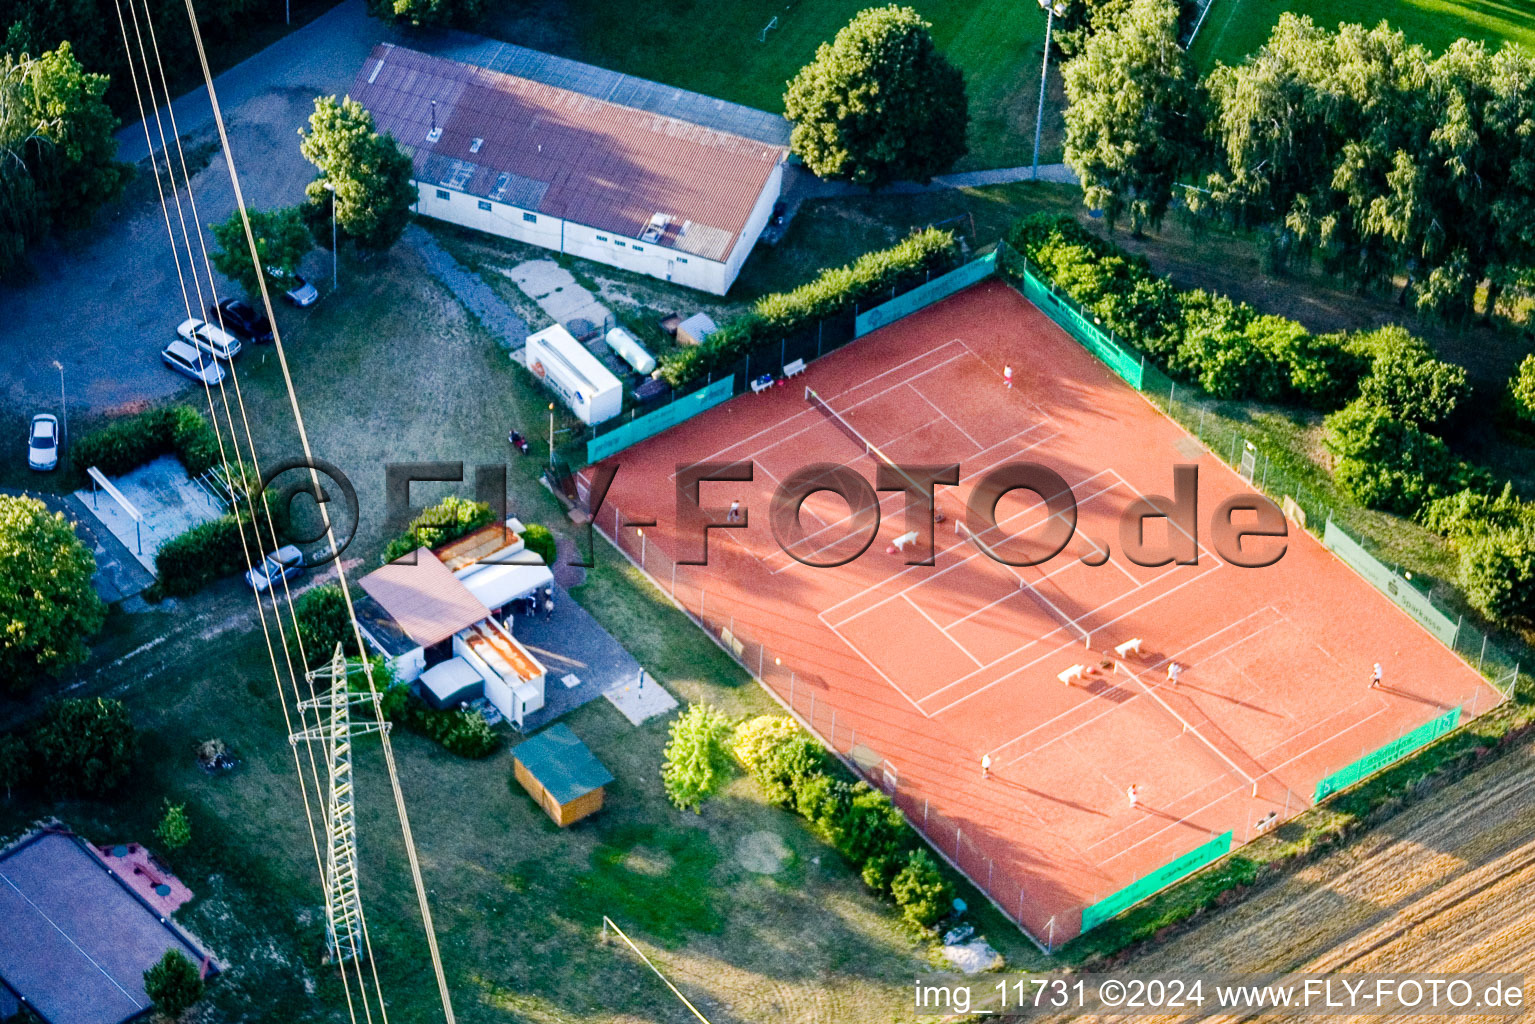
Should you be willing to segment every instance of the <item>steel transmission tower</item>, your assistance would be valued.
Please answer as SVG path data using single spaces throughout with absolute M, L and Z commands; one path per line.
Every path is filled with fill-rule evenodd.
M 340 963 L 361 958 L 364 953 L 358 875 L 352 757 L 352 737 L 381 731 L 377 714 L 369 721 L 353 722 L 350 712 L 353 705 L 373 706 L 378 698 L 370 692 L 353 693 L 348 686 L 348 662 L 338 641 L 330 665 L 305 673 L 313 696 L 298 703 L 301 710 L 314 710 L 319 720 L 315 726 L 291 735 L 290 742 L 308 741 L 322 743 L 329 769 L 329 794 L 324 817 L 328 843 L 325 879 L 327 928 L 331 955 Z M 328 689 L 320 693 L 317 684 L 328 680 Z

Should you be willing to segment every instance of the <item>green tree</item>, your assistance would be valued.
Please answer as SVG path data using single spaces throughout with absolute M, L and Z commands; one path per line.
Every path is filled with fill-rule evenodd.
M 125 781 L 131 769 L 137 746 L 137 737 L 126 708 L 121 702 L 102 698 L 67 698 L 50 702 L 30 740 L 45 786 L 57 796 L 96 795 L 110 791 Z
M 913 8 L 892 5 L 863 10 L 828 43 L 820 44 L 814 59 L 789 83 L 785 98 L 785 115 L 793 124 L 791 148 L 819 178 L 845 180 L 875 188 L 895 180 L 927 181 L 951 167 L 966 151 L 967 103 L 963 75 L 936 49 L 929 25 Z
M 401 149 L 393 137 L 375 132 L 371 114 L 349 96 L 340 101 L 333 96 L 316 98 L 308 130 L 300 129 L 302 155 L 319 169 L 319 174 L 306 188 L 305 216 L 321 245 L 327 245 L 332 201 L 338 230 L 364 252 L 381 251 L 395 244 L 407 225 L 418 194 L 412 182 L 413 168 L 410 156 Z
M 1535 530 L 1527 527 L 1520 529 L 1492 530 L 1474 535 L 1460 543 L 1459 573 L 1467 598 L 1473 606 L 1496 622 L 1526 628 L 1535 623 Z
M 455 25 L 470 25 L 477 21 L 485 11 L 485 0 L 368 0 L 368 13 L 375 17 L 418 26 Z
M 1521 362 L 1509 385 L 1510 397 L 1515 414 L 1526 422 L 1535 423 L 1535 354 L 1530 354 Z
M 37 499 L 0 494 L 0 675 L 11 692 L 23 692 L 42 674 L 84 661 L 87 654 L 86 640 L 100 629 L 106 613 L 91 584 L 96 563 L 62 513 L 51 512 Z
M 166 849 L 174 851 L 186 846 L 192 839 L 190 821 L 186 813 L 184 804 L 171 804 L 167 799 L 161 821 L 154 832 Z
M 304 257 L 314 248 L 314 240 L 298 206 L 268 211 L 249 212 L 251 231 L 255 239 L 263 273 L 269 288 L 276 291 L 287 290 Z M 254 298 L 260 295 L 260 278 L 251 258 L 241 214 L 237 211 L 224 221 L 210 225 L 217 248 L 211 256 L 216 270 L 237 284 L 246 295 Z
M 206 988 L 198 967 L 178 949 L 168 949 L 158 962 L 145 971 L 143 976 L 145 991 L 159 1011 L 172 1020 L 179 1020 L 203 995 Z
M 1052 43 L 1054 49 L 1062 58 L 1071 58 L 1081 54 L 1095 33 L 1114 29 L 1130 8 L 1132 0 L 1054 0 L 1052 7 L 1059 12 L 1053 18 Z M 1042 6 L 1038 17 L 1047 17 Z
M 725 745 L 730 729 L 729 721 L 718 709 L 706 704 L 691 704 L 669 727 L 670 738 L 665 750 L 662 774 L 665 791 L 672 803 L 680 809 L 695 810 L 727 780 L 730 767 Z
M 311 667 L 327 662 L 332 658 L 337 643 L 341 643 L 343 651 L 356 656 L 356 640 L 344 593 L 338 584 L 324 584 L 308 590 L 294 601 L 293 608 L 296 628 L 289 636 L 288 643 L 292 654 L 297 660 L 302 646 L 303 660 Z
M 1392 416 L 1386 409 L 1361 399 L 1326 417 L 1324 445 L 1334 459 L 1334 479 L 1347 495 L 1366 506 L 1409 516 L 1427 501 L 1440 497 L 1455 467 L 1444 441 Z
M 1133 233 L 1139 234 L 1144 224 L 1159 225 L 1167 209 L 1178 174 L 1201 163 L 1203 144 L 1202 102 L 1193 65 L 1178 43 L 1179 12 L 1173 0 L 1136 0 L 1126 15 L 1112 28 L 1092 34 L 1081 53 L 1063 68 L 1067 95 L 1065 160 L 1081 177 L 1084 202 L 1091 208 L 1102 209 L 1110 227 L 1128 212 Z
M 117 197 L 131 176 L 131 168 L 115 160 L 117 144 L 113 134 L 119 122 L 103 99 L 109 77 L 85 72 L 67 41 L 38 57 L 0 53 L 0 199 L 0 274 L 15 264 L 26 245 L 53 224 L 72 229 L 86 226 L 97 207 Z

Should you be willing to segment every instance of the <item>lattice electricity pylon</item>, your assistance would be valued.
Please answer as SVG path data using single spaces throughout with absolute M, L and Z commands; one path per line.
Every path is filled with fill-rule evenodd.
M 353 723 L 350 713 L 353 704 L 374 705 L 378 698 L 370 692 L 353 693 L 348 686 L 349 668 L 339 641 L 328 666 L 305 673 L 314 697 L 300 702 L 299 708 L 328 714 L 328 720 L 290 736 L 290 742 L 310 741 L 323 744 L 329 771 L 329 793 L 325 816 L 328 848 L 325 880 L 327 927 L 331 955 L 342 963 L 363 956 L 362 925 L 358 880 L 351 738 L 381 731 L 377 714 L 372 721 Z M 330 685 L 324 693 L 316 693 L 316 682 L 328 679 Z

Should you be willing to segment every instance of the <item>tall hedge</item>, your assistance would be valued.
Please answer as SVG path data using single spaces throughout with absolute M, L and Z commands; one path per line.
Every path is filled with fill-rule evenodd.
M 851 310 L 857 304 L 887 292 L 902 281 L 930 272 L 943 272 L 958 264 L 959 254 L 952 232 L 927 227 L 888 249 L 867 253 L 849 265 L 822 271 L 817 278 L 788 292 L 775 293 L 759 297 L 750 311 L 726 322 L 702 343 L 665 356 L 661 362 L 661 376 L 674 387 L 682 387 L 708 374 L 724 371 L 757 347 Z
M 79 467 L 96 466 L 109 476 L 122 475 L 165 454 L 175 454 L 191 477 L 199 475 L 221 462 L 218 438 L 205 416 L 191 406 L 179 404 L 152 409 L 111 423 L 76 440 L 73 447 L 73 458 Z
M 273 525 L 269 526 L 265 514 L 261 514 L 259 528 L 252 526 L 249 515 L 242 509 L 236 514 L 228 514 L 193 527 L 163 544 L 155 555 L 156 574 L 161 591 L 170 596 L 184 596 L 193 593 L 217 579 L 245 572 L 253 564 L 257 564 L 273 548 L 275 527 L 277 544 L 282 543 L 287 531 L 280 504 L 272 508 Z

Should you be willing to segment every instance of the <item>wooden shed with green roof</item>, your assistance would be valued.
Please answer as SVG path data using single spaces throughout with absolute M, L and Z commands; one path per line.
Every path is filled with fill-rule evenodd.
M 600 810 L 604 804 L 605 786 L 613 781 L 611 773 L 566 725 L 556 724 L 513 748 L 514 773 L 517 780 L 558 826 L 565 827 Z

